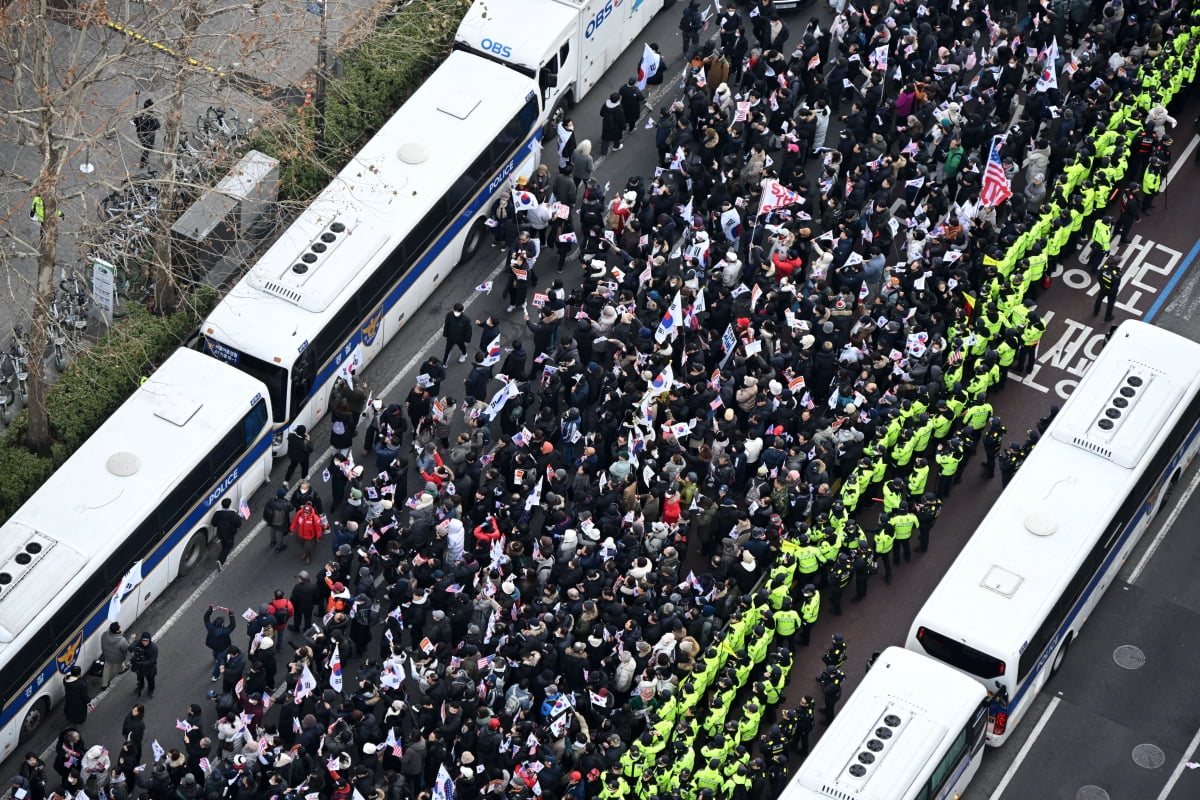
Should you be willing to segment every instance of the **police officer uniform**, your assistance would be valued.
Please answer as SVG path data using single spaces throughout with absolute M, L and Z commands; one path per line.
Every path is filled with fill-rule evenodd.
M 840 699 L 846 675 L 834 666 L 827 666 L 817 679 L 820 684 L 825 701 L 822 713 L 824 717 L 823 724 L 828 725 L 834 720 L 836 712 L 836 704 Z
M 1099 289 L 1094 302 L 1093 311 L 1093 318 L 1099 314 L 1102 304 L 1106 299 L 1108 304 L 1104 321 L 1113 321 L 1113 310 L 1120 287 L 1122 270 L 1118 259 L 1114 257 L 1108 257 L 1100 267 L 1097 277 Z

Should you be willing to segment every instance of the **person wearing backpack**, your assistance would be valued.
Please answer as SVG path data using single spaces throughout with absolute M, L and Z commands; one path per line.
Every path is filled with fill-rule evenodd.
M 295 613 L 294 605 L 288 598 L 284 590 L 278 588 L 274 593 L 274 598 L 268 606 L 268 613 L 274 617 L 274 621 L 271 626 L 275 632 L 274 638 L 276 642 L 283 641 L 284 630 Z
M 285 540 L 291 521 L 291 505 L 287 498 L 286 490 L 281 488 L 276 490 L 276 495 L 265 506 L 263 512 L 263 518 L 270 530 L 270 544 L 276 553 L 283 551 L 286 547 Z
M 698 0 L 691 0 L 684 10 L 679 25 L 680 32 L 683 40 L 682 55 L 683 59 L 687 60 L 693 51 L 699 44 L 699 33 L 704 23 L 699 7 Z

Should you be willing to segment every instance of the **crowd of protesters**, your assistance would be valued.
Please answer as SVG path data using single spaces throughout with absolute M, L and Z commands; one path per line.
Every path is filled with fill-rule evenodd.
M 914 553 L 936 546 L 936 516 L 975 456 L 985 477 L 1012 477 L 1039 431 L 1011 440 L 989 401 L 1013 373 L 1031 370 L 1044 326 L 1036 306 L 1058 268 L 1075 259 L 1112 284 L 1115 244 L 1151 205 L 1172 151 L 1170 103 L 1194 79 L 1197 28 L 1190 6 L 1134 0 L 1071 0 L 1048 7 L 1002 3 L 835 3 L 833 25 L 792 36 L 768 0 L 749 8 L 683 9 L 682 97 L 656 111 L 642 135 L 640 85 L 605 104 L 603 142 L 653 135 L 660 163 L 614 190 L 595 181 L 591 146 L 568 120 L 560 125 L 558 166 L 522 176 L 493 212 L 496 243 L 506 251 L 508 313 L 524 312 L 523 335 L 508 340 L 495 317 L 469 321 L 459 305 L 447 316 L 445 357 L 480 333 L 463 388 L 447 385 L 445 364 L 430 357 L 404 401 L 386 405 L 348 387 L 334 402 L 328 496 L 310 482 L 306 431 L 293 436 L 302 482 L 279 490 L 263 512 L 277 550 L 295 533 L 306 569 L 248 620 L 244 647 L 232 612 L 211 606 L 203 617 L 213 664 L 210 702 L 180 709 L 180 745 L 143 754 L 143 706 L 133 707 L 114 752 L 65 729 L 50 770 L 31 754 L 11 782 L 38 800 L 50 793 L 108 799 L 379 800 L 514 798 L 753 800 L 778 793 L 817 720 L 833 721 L 844 678 L 845 641 L 834 636 L 812 694 L 791 705 L 784 696 L 796 649 L 809 645 L 816 620 L 907 570 Z M 87 690 L 76 690 L 72 722 L 86 718 Z M 537 271 L 563 273 L 577 256 L 580 273 L 540 282 Z M 133 646 L 146 664 L 149 634 Z

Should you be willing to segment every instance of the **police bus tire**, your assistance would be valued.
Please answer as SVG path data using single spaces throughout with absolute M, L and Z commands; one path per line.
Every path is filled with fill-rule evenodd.
M 19 736 L 19 742 L 25 742 L 36 732 L 49 713 L 49 698 L 42 697 L 32 704 L 22 721 Z
M 186 575 L 203 560 L 208 543 L 207 536 L 203 530 L 192 535 L 183 552 L 178 570 L 180 575 Z
M 1067 638 L 1059 648 L 1054 657 L 1051 669 L 1050 676 L 1054 677 L 1058 672 L 1065 660 L 1067 653 L 1072 642 L 1072 634 L 1068 634 Z
M 462 253 L 459 263 L 462 264 L 471 260 L 478 251 L 484 241 L 486 233 L 486 228 L 483 217 L 473 223 L 469 229 L 464 241 Z

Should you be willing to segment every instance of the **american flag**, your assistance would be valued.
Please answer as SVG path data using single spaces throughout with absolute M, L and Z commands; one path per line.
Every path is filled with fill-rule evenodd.
M 991 207 L 997 206 L 1012 196 L 1010 182 L 1003 168 L 1000 153 L 1006 137 L 1001 135 L 993 137 L 989 151 L 988 162 L 983 175 L 980 198 L 984 205 Z

